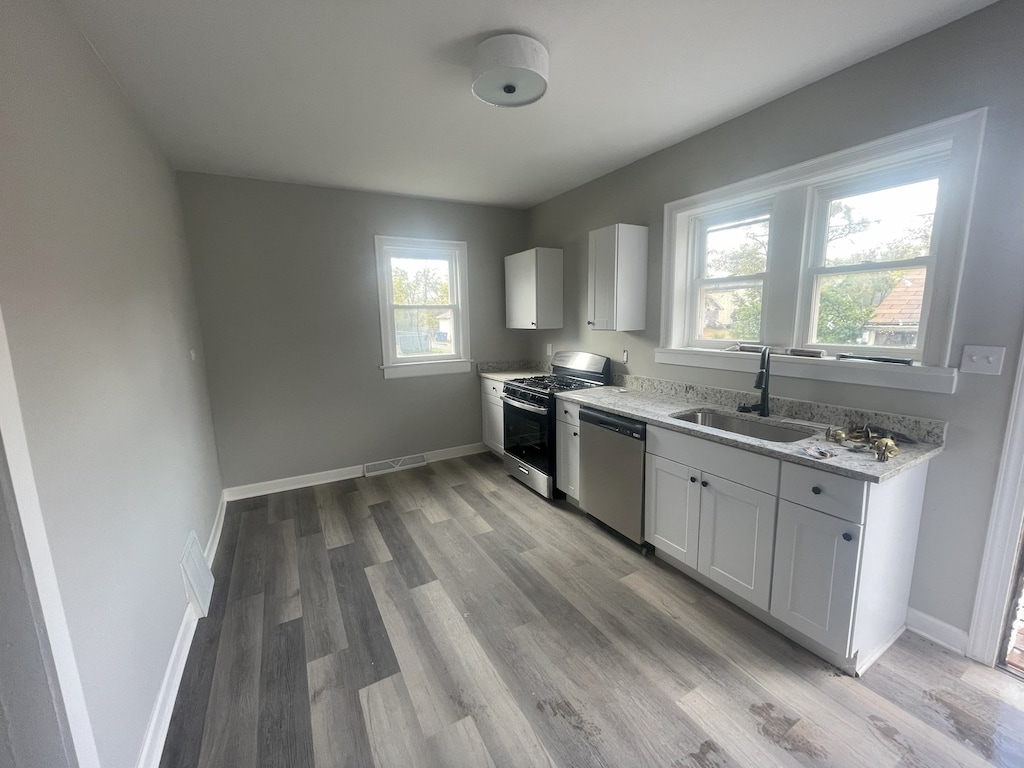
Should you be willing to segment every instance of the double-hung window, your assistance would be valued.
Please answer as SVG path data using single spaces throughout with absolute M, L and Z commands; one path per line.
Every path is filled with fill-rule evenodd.
M 384 378 L 470 372 L 468 319 L 467 244 L 461 241 L 441 241 L 384 236 L 376 236 L 375 241 L 377 258 Z
M 697 312 L 695 328 L 697 338 L 704 342 L 759 341 L 761 334 L 764 282 L 768 269 L 771 226 L 771 201 L 722 210 L 699 217 L 694 228 L 696 273 L 693 282 L 693 291 Z
M 982 110 L 666 205 L 665 222 L 666 249 L 662 341 L 655 358 L 658 362 L 744 370 L 743 365 L 719 354 L 742 343 L 768 345 L 777 350 L 796 347 L 815 349 L 827 359 L 791 365 L 792 375 L 873 383 L 865 368 L 846 379 L 853 367 L 836 359 L 844 355 L 897 358 L 931 369 L 917 374 L 880 373 L 876 380 L 890 387 L 901 376 L 908 386 L 944 391 L 955 385 L 955 373 L 942 373 L 950 362 L 950 344 L 985 115 Z
M 812 205 L 812 239 L 809 245 L 809 265 L 805 271 L 808 293 L 805 339 L 808 345 L 822 347 L 831 352 L 855 352 L 867 349 L 879 354 L 887 352 L 915 359 L 921 359 L 929 293 L 934 288 L 935 257 L 931 246 L 942 165 L 924 164 L 915 167 L 912 174 L 894 178 L 890 174 L 816 188 Z

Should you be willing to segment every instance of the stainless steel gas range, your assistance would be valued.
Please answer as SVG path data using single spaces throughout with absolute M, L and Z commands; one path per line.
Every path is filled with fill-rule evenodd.
M 552 358 L 552 371 L 550 375 L 516 379 L 505 382 L 502 395 L 504 422 L 503 444 L 506 470 L 514 477 L 547 499 L 555 495 L 556 449 L 555 393 L 611 384 L 610 358 L 577 351 L 558 351 Z

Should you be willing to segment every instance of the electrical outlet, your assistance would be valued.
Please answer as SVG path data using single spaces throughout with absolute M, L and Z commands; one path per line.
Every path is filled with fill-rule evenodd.
M 546 355 L 550 357 L 552 354 L 552 345 L 553 344 L 549 343 L 546 346 Z
M 622 359 L 622 363 L 627 365 L 628 361 L 628 350 L 623 349 Z
M 965 345 L 959 370 L 963 373 L 973 373 L 991 375 L 1000 375 L 1002 368 L 1005 352 L 1005 347 L 980 346 L 976 345 Z

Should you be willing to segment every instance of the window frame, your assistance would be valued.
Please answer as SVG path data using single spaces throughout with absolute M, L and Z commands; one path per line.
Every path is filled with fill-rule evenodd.
M 687 299 L 690 308 L 686 320 L 690 338 L 696 339 L 704 325 L 701 317 L 703 313 L 702 291 L 706 287 L 728 288 L 750 286 L 756 283 L 761 287 L 761 328 L 764 329 L 768 270 L 772 260 L 772 240 L 769 234 L 765 271 L 757 273 L 713 278 L 704 276 L 707 265 L 707 235 L 710 230 L 723 224 L 740 223 L 764 217 L 768 218 L 770 233 L 774 214 L 774 201 L 769 197 L 722 208 L 718 207 L 700 212 L 689 220 L 690 249 L 693 256 Z M 736 344 L 740 340 L 726 339 L 700 339 L 700 346 L 723 349 Z
M 952 334 L 987 109 L 981 109 L 667 204 L 664 213 L 665 249 L 661 335 L 655 362 L 746 371 L 752 364 L 729 359 L 746 353 L 726 352 L 722 343 L 698 339 L 696 232 L 702 220 L 770 200 L 772 211 L 768 269 L 763 286 L 761 340 L 776 349 L 797 346 L 875 354 L 885 346 L 851 346 L 848 351 L 833 345 L 809 343 L 815 271 L 813 245 L 821 226 L 816 216 L 829 192 L 865 186 L 879 188 L 899 185 L 901 179 L 939 177 L 939 191 L 933 226 L 918 353 L 899 347 L 888 348 L 889 356 L 916 357 L 912 372 L 906 366 L 857 366 L 832 359 L 801 359 L 798 363 L 779 356 L 774 371 L 791 367 L 794 376 L 913 389 L 926 385 L 928 391 L 954 392 L 956 371 L 949 368 Z
M 468 299 L 468 245 L 466 241 L 442 240 L 375 235 L 375 244 L 381 329 L 382 359 L 381 367 L 385 379 L 432 375 L 467 373 L 471 371 Z M 417 309 L 424 308 L 448 307 L 453 313 L 452 352 L 445 354 L 430 354 L 399 356 L 396 349 L 395 310 L 400 309 Z M 447 260 L 449 264 L 449 305 L 400 305 L 393 302 L 393 285 L 392 258 Z

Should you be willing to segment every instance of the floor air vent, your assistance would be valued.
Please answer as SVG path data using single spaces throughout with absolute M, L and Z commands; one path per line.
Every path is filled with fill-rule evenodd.
M 377 475 L 425 465 L 427 463 L 424 454 L 418 454 L 416 455 L 386 460 L 370 463 L 364 465 L 364 474 L 367 476 Z

